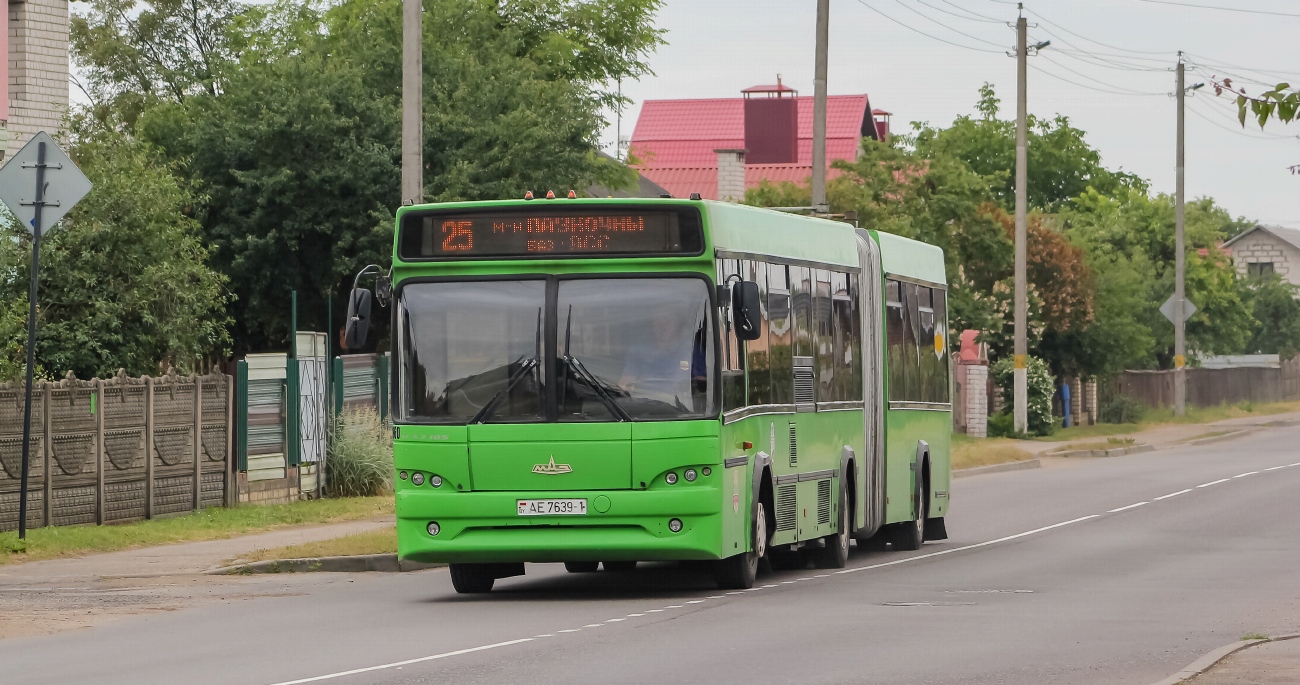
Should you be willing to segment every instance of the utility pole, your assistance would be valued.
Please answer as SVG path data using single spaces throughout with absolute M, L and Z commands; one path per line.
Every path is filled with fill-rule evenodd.
M 812 204 L 816 212 L 829 213 L 826 192 L 826 122 L 827 100 L 827 61 L 829 16 L 829 0 L 818 0 L 817 8 L 815 62 L 812 164 Z
M 1181 50 L 1176 70 L 1176 87 L 1177 109 L 1176 140 L 1175 264 L 1174 325 L 1174 410 L 1176 416 L 1184 416 L 1186 411 L 1185 330 L 1185 276 L 1184 213 L 1184 154 L 1185 120 L 1184 105 L 1186 92 L 1184 64 Z
M 1017 40 L 1016 50 L 1018 91 L 1017 96 L 1016 172 L 1015 205 L 1014 309 L 1013 425 L 1016 433 L 1028 432 L 1027 401 L 1027 238 L 1027 23 L 1022 13 L 1016 22 Z
M 422 61 L 422 0 L 403 0 L 402 104 L 402 161 L 401 198 L 403 204 L 418 204 L 423 202 L 423 198 Z

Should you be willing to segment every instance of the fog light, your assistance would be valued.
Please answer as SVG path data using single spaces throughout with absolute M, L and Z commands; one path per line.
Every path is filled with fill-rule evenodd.
M 441 476 L 437 475 L 432 475 L 429 480 L 432 487 L 437 488 L 443 484 L 443 480 Z
M 683 525 L 681 520 L 676 518 L 672 518 L 669 522 L 668 526 L 670 531 L 676 533 L 681 531 Z
M 687 469 L 684 473 L 684 477 L 686 481 L 691 482 L 695 481 L 697 477 L 697 472 L 693 469 Z
M 411 481 L 414 485 L 419 486 L 424 484 L 425 478 L 423 473 L 419 472 L 416 472 L 411 475 Z
M 670 485 L 675 484 L 678 480 L 678 475 L 674 472 L 669 472 L 665 477 L 666 482 Z
M 710 467 L 704 467 L 702 470 L 702 475 L 706 476 L 706 477 L 710 476 L 712 472 Z
M 400 471 L 399 474 L 399 478 L 402 480 L 406 480 L 408 477 L 408 473 L 405 471 Z
M 440 525 L 436 522 L 429 522 L 427 525 L 427 531 L 430 536 L 437 536 L 440 531 Z

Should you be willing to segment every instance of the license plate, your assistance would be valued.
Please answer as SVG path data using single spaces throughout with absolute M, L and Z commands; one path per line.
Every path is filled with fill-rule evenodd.
M 541 499 L 539 500 L 517 500 L 518 516 L 571 515 L 587 515 L 587 499 Z

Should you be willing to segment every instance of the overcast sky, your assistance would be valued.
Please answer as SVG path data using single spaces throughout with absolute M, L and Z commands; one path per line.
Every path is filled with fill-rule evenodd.
M 1156 191 L 1173 193 L 1175 180 L 1175 135 L 1174 66 L 1178 49 L 1188 53 L 1188 85 L 1206 81 L 1208 86 L 1187 101 L 1187 197 L 1212 196 L 1232 213 L 1268 223 L 1300 226 L 1300 177 L 1287 169 L 1300 163 L 1300 124 L 1269 124 L 1263 133 L 1251 123 L 1244 132 L 1235 121 L 1235 104 L 1210 92 L 1209 78 L 1230 76 L 1255 92 L 1264 89 L 1255 82 L 1300 81 L 1300 0 L 1041 0 L 1025 2 L 1031 41 L 1052 40 L 1041 56 L 1029 58 L 1029 112 L 1042 116 L 1063 114 L 1084 131 L 1108 167 L 1125 169 L 1149 180 Z M 828 84 L 830 94 L 867 93 L 873 106 L 892 112 L 895 132 L 916 120 L 944 126 L 959 115 L 972 113 L 980 84 L 991 81 L 1003 102 L 1003 116 L 1015 116 L 1015 60 L 1003 54 L 1015 44 L 1016 3 L 999 0 L 831 0 Z M 666 0 L 658 22 L 668 42 L 650 60 L 656 75 L 622 87 L 635 104 L 622 116 L 623 137 L 630 137 L 642 100 L 736 96 L 745 87 L 773 82 L 777 73 L 802 94 L 812 95 L 815 0 Z M 1189 3 L 1243 9 L 1250 12 L 1190 8 Z M 613 116 L 605 140 L 614 141 Z

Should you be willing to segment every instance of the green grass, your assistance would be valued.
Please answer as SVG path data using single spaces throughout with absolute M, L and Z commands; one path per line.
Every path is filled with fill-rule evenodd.
M 1072 451 L 1091 450 L 1106 450 L 1130 446 L 1135 443 L 1135 439 L 1130 437 L 1108 437 L 1106 440 L 1081 443 L 1071 443 L 1052 451 L 1055 453 Z
M 222 539 L 290 526 L 370 519 L 393 513 L 393 498 L 389 496 L 376 497 L 336 498 L 295 502 L 291 504 L 208 509 L 177 517 L 110 526 L 67 526 L 29 529 L 25 546 L 17 539 L 17 532 L 0 532 L 0 565 L 183 542 Z
M 396 529 L 384 529 L 384 530 L 362 533 L 336 538 L 276 548 L 258 550 L 231 560 L 230 563 L 249 563 L 258 561 L 380 554 L 396 554 L 397 548 Z
M 1268 636 L 1260 633 L 1256 633 L 1252 632 L 1244 635 L 1240 638 L 1242 641 L 1257 640 L 1269 640 L 1272 639 Z

